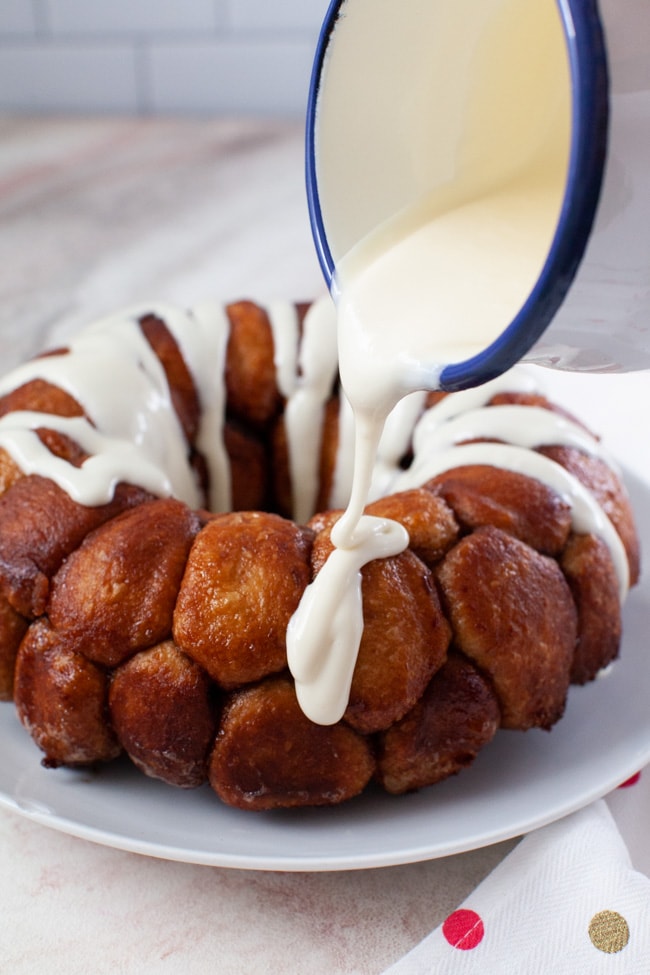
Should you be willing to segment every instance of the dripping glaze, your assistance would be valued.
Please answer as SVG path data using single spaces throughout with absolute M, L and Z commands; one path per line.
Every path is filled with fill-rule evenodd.
M 163 369 L 138 324 L 145 313 L 158 316 L 173 335 L 196 383 L 201 405 L 201 422 L 197 442 L 210 471 L 210 500 L 213 511 L 227 510 L 230 503 L 230 472 L 223 439 L 225 412 L 224 368 L 229 326 L 224 307 L 206 303 L 185 312 L 166 305 L 142 306 L 102 320 L 71 341 L 65 354 L 45 356 L 24 364 L 0 380 L 0 396 L 34 379 L 43 379 L 69 392 L 85 411 L 83 417 L 62 417 L 21 410 L 0 417 L 0 443 L 25 473 L 36 473 L 52 479 L 81 505 L 98 505 L 110 500 L 118 480 L 139 484 L 159 496 L 177 496 L 195 508 L 201 504 L 201 494 L 187 456 L 187 444 L 173 406 Z M 425 395 L 417 391 L 403 398 L 390 411 L 378 441 L 367 489 L 367 500 L 421 485 L 441 471 L 470 463 L 504 467 L 538 479 L 556 491 L 571 508 L 574 530 L 599 535 L 609 547 L 623 599 L 628 583 L 627 562 L 620 539 L 603 510 L 571 474 L 531 448 L 554 444 L 573 446 L 612 462 L 598 441 L 562 415 L 528 406 L 486 406 L 498 391 L 539 393 L 539 379 L 520 366 L 491 383 L 441 399 L 435 406 L 425 409 Z M 287 653 L 302 709 L 316 723 L 333 724 L 344 713 L 363 627 L 360 580 L 362 567 L 370 560 L 399 553 L 409 545 L 406 530 L 395 522 L 364 516 L 356 520 L 352 546 L 339 545 L 306 593 L 287 631 Z M 273 334 L 278 385 L 284 397 L 294 518 L 303 524 L 313 512 L 316 498 L 323 412 L 337 372 L 336 316 L 329 297 L 310 306 L 300 333 L 297 309 L 289 303 L 271 302 L 266 308 Z M 353 416 L 347 397 L 340 395 L 337 467 L 328 507 L 344 507 L 352 491 Z M 54 429 L 70 436 L 91 456 L 78 468 L 51 454 L 35 433 L 38 428 Z M 404 471 L 400 461 L 411 445 L 413 461 Z M 482 437 L 498 439 L 504 443 L 461 443 Z M 114 377 L 119 375 L 125 383 L 117 391 Z

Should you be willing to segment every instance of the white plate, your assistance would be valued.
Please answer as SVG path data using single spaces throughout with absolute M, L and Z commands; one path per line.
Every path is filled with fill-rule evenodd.
M 459 776 L 417 794 L 396 798 L 374 791 L 337 808 L 268 813 L 244 813 L 222 806 L 208 787 L 192 791 L 178 790 L 144 777 L 123 760 L 93 772 L 43 769 L 40 764 L 40 755 L 16 719 L 12 704 L 0 705 L 0 803 L 42 824 L 86 839 L 138 853 L 188 862 L 237 868 L 294 871 L 358 869 L 413 862 L 470 850 L 525 833 L 578 809 L 610 791 L 650 761 L 650 654 L 647 646 L 650 617 L 650 578 L 646 576 L 625 605 L 623 659 L 590 685 L 571 689 L 566 715 L 552 732 L 500 732 L 469 769 Z M 650 538 L 650 490 L 636 478 L 627 475 L 641 538 Z

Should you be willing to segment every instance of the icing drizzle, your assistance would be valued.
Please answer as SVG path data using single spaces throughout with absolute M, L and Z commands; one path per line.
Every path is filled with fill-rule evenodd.
M 224 375 L 229 326 L 225 308 L 208 302 L 186 312 L 167 306 L 141 306 L 99 322 L 69 343 L 69 351 L 32 360 L 0 379 L 0 396 L 34 379 L 43 379 L 65 390 L 83 407 L 84 417 L 59 417 L 32 411 L 17 411 L 0 418 L 0 442 L 25 474 L 37 473 L 52 479 L 76 501 L 87 506 L 107 503 L 119 481 L 138 484 L 157 496 L 177 496 L 195 508 L 201 505 L 201 493 L 188 457 L 188 446 L 175 412 L 163 368 L 141 330 L 138 320 L 152 313 L 168 326 L 193 376 L 202 409 L 196 445 L 205 457 L 210 476 L 210 507 L 216 512 L 230 509 L 230 468 L 223 438 L 226 404 Z M 614 463 L 594 437 L 561 414 L 530 406 L 486 405 L 497 392 L 539 392 L 539 382 L 530 373 L 519 367 L 483 386 L 444 397 L 434 406 L 425 410 L 425 393 L 411 393 L 391 411 L 380 440 L 368 500 L 421 485 L 445 470 L 470 464 L 497 466 L 536 478 L 560 495 L 571 508 L 573 531 L 598 535 L 609 547 L 623 601 L 629 584 L 628 563 L 621 540 L 600 505 L 572 474 L 534 449 L 544 445 L 567 445 Z M 287 632 L 287 654 L 301 706 L 312 720 L 325 724 L 336 723 L 345 711 L 363 627 L 360 571 L 370 559 L 396 555 L 408 546 L 408 534 L 399 524 L 364 515 L 354 529 L 353 544 L 337 548 L 308 588 Z M 267 309 L 273 333 L 278 386 L 286 401 L 284 413 L 295 519 L 302 524 L 312 515 L 318 492 L 323 412 L 337 375 L 336 317 L 329 297 L 311 306 L 300 329 L 297 309 L 288 303 L 272 302 Z M 352 413 L 342 393 L 339 414 L 339 450 L 330 507 L 341 507 L 348 501 L 351 484 Z M 89 456 L 78 468 L 52 454 L 36 435 L 39 428 L 55 429 L 73 439 Z M 406 470 L 400 465 L 410 446 L 414 457 Z M 483 438 L 497 443 L 465 442 Z

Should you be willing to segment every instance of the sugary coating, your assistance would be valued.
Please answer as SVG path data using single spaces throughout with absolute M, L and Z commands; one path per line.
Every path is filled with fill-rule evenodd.
M 263 443 L 240 425 L 230 421 L 224 425 L 224 443 L 230 463 L 231 489 L 233 508 L 237 510 L 263 510 L 268 503 L 269 489 L 268 458 Z
M 409 535 L 409 548 L 426 564 L 430 566 L 435 565 L 458 539 L 460 529 L 452 510 L 443 499 L 424 487 L 396 493 L 376 501 L 367 506 L 366 513 L 377 517 L 393 519 L 405 527 Z
M 280 410 L 281 396 L 276 379 L 273 336 L 268 316 L 264 309 L 248 300 L 229 304 L 226 310 L 230 323 L 230 333 L 227 347 L 225 379 L 229 409 L 237 418 L 258 427 L 267 425 Z
M 109 703 L 112 724 L 123 747 L 136 766 L 147 775 L 182 788 L 198 787 L 207 779 L 207 758 L 216 733 L 216 702 L 212 684 L 203 670 L 183 653 L 170 640 L 135 655 L 115 670 L 110 684 Z
M 503 727 L 523 730 L 537 726 L 547 729 L 560 718 L 564 710 L 577 634 L 577 613 L 569 587 L 556 561 L 539 553 L 521 541 L 494 527 L 483 527 L 464 537 L 448 554 L 436 572 L 453 630 L 453 644 L 490 677 L 499 701 Z
M 614 526 L 622 541 L 628 557 L 631 585 L 635 585 L 638 581 L 640 573 L 640 547 L 634 516 L 629 498 L 623 484 L 615 471 L 600 458 L 588 455 L 574 448 L 562 446 L 542 447 L 539 452 L 557 462 L 579 480 L 594 496 Z
M 28 621 L 14 610 L 4 597 L 0 596 L 0 701 L 12 701 L 13 693 L 15 661 L 20 643 L 28 627 Z
M 364 627 L 344 718 L 349 725 L 365 734 L 383 730 L 406 713 L 420 697 L 432 676 L 444 662 L 451 635 L 450 628 L 441 608 L 433 576 L 428 568 L 409 549 L 394 557 L 374 560 L 362 568 L 362 602 Z M 320 516 L 315 520 L 323 526 L 314 541 L 312 560 L 315 576 L 322 567 L 333 548 L 330 536 L 331 527 L 338 519 L 340 512 L 331 512 L 328 517 Z
M 470 465 L 450 470 L 431 480 L 426 487 L 443 497 L 465 530 L 488 525 L 500 528 L 541 552 L 552 555 L 558 554 L 566 543 L 571 527 L 571 513 L 569 505 L 555 492 L 540 482 L 518 473 L 485 465 Z
M 499 727 L 500 713 L 498 702 L 490 683 L 468 660 L 456 654 L 451 654 L 444 665 L 434 676 L 421 699 L 407 715 L 378 737 L 377 752 L 377 778 L 388 793 L 398 794 L 427 787 L 461 771 L 472 763 L 480 750 L 491 741 Z
M 23 472 L 7 450 L 0 446 L 0 495 L 3 495 L 15 483 L 24 476 Z
M 255 681 L 286 668 L 286 629 L 307 585 L 311 581 L 310 560 L 312 533 L 277 515 L 257 512 L 236 512 L 215 517 L 199 533 L 191 549 L 174 613 L 173 634 L 176 644 L 202 666 L 219 685 L 228 689 Z
M 340 404 L 336 380 L 322 412 L 316 515 L 305 528 L 288 521 L 293 501 L 283 414 L 286 402 L 277 377 L 273 313 L 245 300 L 225 308 L 231 327 L 226 349 L 224 443 L 229 459 L 234 516 L 192 512 L 178 501 L 156 500 L 139 488 L 122 484 L 110 505 L 84 509 L 43 476 L 26 476 L 4 447 L 0 452 L 0 694 L 10 697 L 15 663 L 18 714 L 51 765 L 85 764 L 112 759 L 124 748 L 143 773 L 181 787 L 197 786 L 207 779 L 223 801 L 246 810 L 337 803 L 360 793 L 373 777 L 392 793 L 425 787 L 465 767 L 498 728 L 550 727 L 561 715 L 570 681 L 591 680 L 617 654 L 622 626 L 617 581 L 609 551 L 596 537 L 574 535 L 567 502 L 537 481 L 484 464 L 457 468 L 420 487 L 374 502 L 366 511 L 401 522 L 410 534 L 410 549 L 396 557 L 373 562 L 362 570 L 365 629 L 343 721 L 327 728 L 311 723 L 300 710 L 287 669 L 286 626 L 305 589 L 331 549 L 330 528 L 340 513 L 329 511 L 337 476 Z M 202 397 L 162 310 L 143 316 L 138 324 L 164 372 L 204 505 L 209 497 L 209 464 L 196 445 Z M 639 548 L 629 501 L 618 475 L 603 462 L 574 448 L 544 446 L 538 450 L 567 469 L 593 492 L 620 533 L 628 555 L 632 584 L 639 576 Z M 87 456 L 76 442 L 47 426 L 47 414 L 81 416 L 85 409 L 71 394 L 36 378 L 0 398 L 0 415 L 23 408 L 44 413 L 36 434 L 52 453 L 78 467 Z M 539 407 L 568 415 L 542 396 L 505 391 L 489 401 Z M 294 322 L 287 308 L 289 332 L 301 339 L 305 305 Z M 431 394 L 428 406 L 448 394 Z M 408 467 L 411 447 L 399 464 Z
M 0 397 L 0 417 L 15 411 L 20 411 L 24 410 L 64 417 L 84 416 L 83 407 L 66 391 L 43 379 L 35 378 L 25 383 Z M 68 350 L 60 350 L 50 355 L 65 355 L 69 354 Z
M 193 442 L 198 432 L 201 410 L 198 394 L 191 374 L 184 360 L 177 343 L 164 321 L 154 314 L 148 314 L 141 317 L 139 321 L 143 334 L 155 352 L 162 366 L 168 381 L 173 407 L 178 417 L 188 442 Z
M 116 757 L 122 751 L 108 719 L 108 676 L 104 670 L 63 645 L 46 621 L 39 620 L 31 625 L 18 653 L 15 678 L 15 700 L 18 717 L 45 755 L 44 764 L 51 766 L 66 765 L 73 766 L 108 761 Z
M 242 809 L 263 810 L 339 803 L 361 793 L 372 776 L 375 765 L 370 742 L 342 723 L 329 726 L 316 725 L 305 717 L 297 701 L 292 681 L 279 677 L 234 693 L 225 706 L 210 762 L 209 777 L 213 789 L 225 803 Z
M 201 524 L 197 515 L 181 502 L 171 499 L 158 499 L 138 506 L 109 522 L 87 536 L 83 543 L 67 560 L 53 581 L 48 613 L 51 624 L 68 647 L 105 666 L 116 666 L 137 651 L 152 646 L 171 635 L 172 616 L 188 553 Z
M 622 628 L 617 579 L 607 547 L 599 538 L 591 535 L 572 535 L 564 551 L 560 563 L 573 595 L 578 615 L 578 633 L 571 671 L 571 682 L 578 684 L 583 684 L 595 678 L 598 672 L 616 658 L 619 650 Z
M 143 489 L 121 484 L 117 486 L 112 500 L 107 504 L 94 507 L 85 507 L 75 502 L 52 481 L 39 475 L 32 475 L 18 479 L 7 492 L 0 497 L 0 590 L 18 613 L 29 618 L 40 617 L 46 610 L 51 580 L 66 558 L 79 547 L 89 533 L 127 509 L 142 502 L 147 496 Z

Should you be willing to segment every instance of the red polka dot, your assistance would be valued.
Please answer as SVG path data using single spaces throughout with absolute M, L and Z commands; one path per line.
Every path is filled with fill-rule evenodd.
M 461 950 L 469 950 L 475 948 L 482 940 L 484 936 L 484 928 L 483 921 L 477 913 L 470 910 L 463 909 L 453 912 L 445 921 L 442 928 L 443 935 L 451 946 Z
M 637 784 L 641 776 L 641 772 L 638 772 L 632 776 L 621 784 L 618 788 L 627 788 Z

